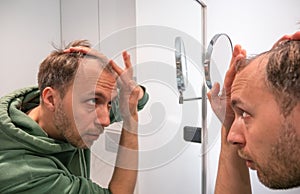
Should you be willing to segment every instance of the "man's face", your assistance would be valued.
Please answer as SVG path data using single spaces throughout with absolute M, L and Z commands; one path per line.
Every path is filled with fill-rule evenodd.
M 232 104 L 235 114 L 235 119 L 227 138 L 229 142 L 239 147 L 238 155 L 244 159 L 248 167 L 256 171 L 259 178 L 262 183 L 270 188 L 281 189 L 294 187 L 300 185 L 300 139 L 300 128 L 299 124 L 300 112 L 299 104 L 288 117 L 284 118 L 281 113 L 273 94 L 267 88 L 264 81 L 266 60 L 263 55 L 254 60 L 250 64 L 237 74 L 232 86 L 232 91 L 231 98 Z
M 84 59 L 79 66 L 74 82 L 68 90 L 56 109 L 55 118 L 56 127 L 62 134 L 64 138 L 74 146 L 82 148 L 86 148 L 91 146 L 95 140 L 97 140 L 100 134 L 103 133 L 104 128 L 110 124 L 110 119 L 109 117 L 111 102 L 117 96 L 116 83 L 116 77 L 111 73 L 106 70 L 104 71 L 100 66 L 98 61 L 94 59 Z

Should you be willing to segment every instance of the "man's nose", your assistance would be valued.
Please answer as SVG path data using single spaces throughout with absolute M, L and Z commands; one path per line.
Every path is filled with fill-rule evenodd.
M 106 127 L 110 125 L 110 110 L 106 107 L 101 106 L 103 107 L 98 107 L 96 111 L 97 116 L 96 120 L 96 124 L 101 126 L 102 127 Z
M 245 128 L 244 123 L 244 121 L 240 118 L 236 118 L 231 127 L 228 134 L 227 139 L 228 142 L 234 145 L 243 146 L 245 146 L 246 143 L 244 133 Z

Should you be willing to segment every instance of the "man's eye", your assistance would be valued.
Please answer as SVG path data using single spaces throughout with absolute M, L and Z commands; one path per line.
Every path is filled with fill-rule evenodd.
M 242 113 L 242 117 L 245 118 L 250 117 L 250 116 L 247 112 L 243 111 Z
M 91 105 L 95 105 L 96 103 L 96 99 L 94 98 L 87 100 L 87 103 Z

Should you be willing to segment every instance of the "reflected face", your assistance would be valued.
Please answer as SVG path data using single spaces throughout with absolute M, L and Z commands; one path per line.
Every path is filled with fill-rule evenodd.
M 114 74 L 101 68 L 98 61 L 94 59 L 84 59 L 79 66 L 74 83 L 70 86 L 63 99 L 58 104 L 55 114 L 55 119 L 56 127 L 64 138 L 66 140 L 74 146 L 81 148 L 85 148 L 90 147 L 93 143 L 103 132 L 104 128 L 110 124 L 110 111 L 111 101 L 117 96 L 116 83 L 116 78 Z
M 270 188 L 281 189 L 294 187 L 300 185 L 300 149 L 299 151 L 300 141 L 299 127 L 300 109 L 298 104 L 289 116 L 285 118 L 282 114 L 276 101 L 273 95 L 266 86 L 264 81 L 266 60 L 263 55 L 253 61 L 246 67 L 242 71 L 237 74 L 232 87 L 231 101 L 235 114 L 235 119 L 228 135 L 228 141 L 233 144 L 239 147 L 238 155 L 244 159 L 248 167 L 256 171 L 259 178 L 262 183 Z

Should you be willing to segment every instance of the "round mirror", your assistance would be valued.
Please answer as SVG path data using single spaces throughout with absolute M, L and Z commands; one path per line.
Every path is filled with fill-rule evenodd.
M 176 37 L 175 40 L 175 53 L 176 67 L 176 71 L 177 85 L 179 92 L 184 92 L 187 87 L 188 82 L 187 71 L 187 64 L 185 52 L 185 49 L 183 41 L 181 37 Z
M 232 55 L 233 49 L 232 43 L 230 38 L 227 34 L 222 33 L 214 35 L 214 36 L 211 40 L 208 46 L 207 51 L 205 55 L 204 66 L 206 84 L 210 90 L 211 89 L 214 82 L 219 82 L 222 89 L 222 85 L 225 74 L 226 71 L 229 66 Z

